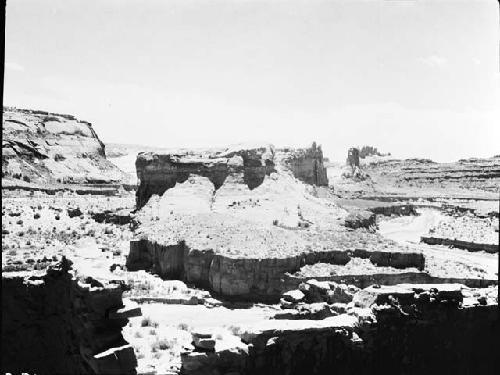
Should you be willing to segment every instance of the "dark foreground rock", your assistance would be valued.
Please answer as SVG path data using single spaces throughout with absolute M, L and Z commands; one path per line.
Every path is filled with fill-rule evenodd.
M 191 349 L 182 354 L 183 367 L 181 373 L 185 375 L 195 375 L 215 373 L 291 375 L 308 374 L 439 374 L 447 373 L 460 374 L 495 374 L 499 364 L 495 343 L 497 339 L 499 324 L 498 301 L 490 298 L 483 305 L 463 303 L 462 286 L 438 285 L 421 286 L 401 285 L 396 287 L 376 288 L 358 292 L 363 296 L 355 297 L 355 301 L 364 301 L 363 308 L 349 306 L 348 313 L 316 321 L 291 321 L 275 320 L 266 325 L 243 327 L 238 335 L 242 343 L 231 348 L 217 344 L 215 352 L 201 353 Z
M 78 281 L 72 275 L 69 262 L 64 258 L 61 262 L 43 271 L 28 274 L 4 272 L 2 276 L 2 354 L 1 369 L 2 373 L 59 374 L 136 374 L 135 368 L 137 363 L 133 349 L 123 338 L 121 328 L 128 323 L 128 315 L 124 314 L 121 289 L 119 285 L 92 286 L 92 280 Z

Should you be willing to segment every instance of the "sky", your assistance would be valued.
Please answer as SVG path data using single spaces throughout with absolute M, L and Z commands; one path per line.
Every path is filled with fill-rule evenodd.
M 335 160 L 345 160 L 348 147 L 368 144 L 398 157 L 424 157 L 439 161 L 452 161 L 466 157 L 489 157 L 500 153 L 499 7 L 496 0 L 205 0 L 7 0 L 4 105 L 72 114 L 91 123 L 103 142 L 138 144 L 163 147 L 219 147 L 234 143 L 264 141 L 279 146 L 305 146 L 315 141 L 323 147 L 325 156 Z

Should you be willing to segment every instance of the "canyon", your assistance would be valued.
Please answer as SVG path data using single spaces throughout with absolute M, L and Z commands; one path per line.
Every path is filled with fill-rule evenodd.
M 214 149 L 156 149 L 115 145 L 109 155 L 90 124 L 72 116 L 4 107 L 4 142 L 2 190 L 2 372 L 49 374 L 242 374 L 413 373 L 493 373 L 498 364 L 494 351 L 498 320 L 498 158 L 468 160 L 446 165 L 418 160 L 395 160 L 371 147 L 347 150 L 348 161 L 339 165 L 325 160 L 322 147 L 315 143 L 305 148 L 276 147 L 266 143 L 232 145 Z M 114 157 L 134 161 L 138 185 L 113 163 Z

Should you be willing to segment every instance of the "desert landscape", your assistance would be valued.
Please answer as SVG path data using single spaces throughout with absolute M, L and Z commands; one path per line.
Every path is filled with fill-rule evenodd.
M 211 149 L 169 149 L 103 143 L 90 123 L 68 115 L 4 106 L 2 130 L 2 373 L 57 374 L 305 374 L 340 374 L 495 373 L 498 366 L 495 343 L 498 337 L 498 278 L 500 155 L 485 159 L 469 159 L 440 164 L 426 159 L 397 159 L 370 146 L 345 149 L 346 162 L 325 161 L 323 148 L 315 142 L 300 149 L 263 143 L 230 145 Z

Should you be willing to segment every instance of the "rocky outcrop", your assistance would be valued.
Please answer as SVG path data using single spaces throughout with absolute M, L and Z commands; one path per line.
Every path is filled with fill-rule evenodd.
M 274 148 L 270 145 L 247 147 L 234 147 L 219 151 L 210 151 L 197 153 L 171 154 L 139 153 L 136 162 L 137 175 L 140 182 L 136 195 L 138 208 L 144 206 L 150 197 L 155 194 L 161 195 L 167 190 L 173 187 L 178 183 L 184 183 L 190 175 L 196 175 L 207 177 L 213 184 L 216 189 L 220 188 L 229 174 L 242 173 L 244 181 L 251 190 L 263 182 L 265 176 L 274 171 Z
M 358 148 L 351 148 L 348 150 L 347 165 L 349 166 L 353 169 L 360 166 L 360 160 L 359 162 L 360 157 L 360 153 Z
M 119 209 L 115 210 L 107 210 L 95 212 L 89 212 L 92 219 L 99 223 L 111 223 L 115 224 L 120 225 L 130 224 L 133 219 L 133 215 L 130 210 L 124 209 Z
M 321 146 L 316 146 L 315 141 L 310 148 L 293 150 L 287 150 L 288 152 L 284 159 L 286 164 L 290 169 L 296 178 L 308 184 L 319 186 L 328 186 L 328 180 L 326 168 L 324 166 L 323 152 L 322 151 Z
M 258 374 L 376 374 L 380 373 L 389 374 L 453 373 L 460 374 L 476 373 L 494 374 L 498 365 L 498 357 L 495 353 L 498 325 L 498 302 L 488 297 L 479 297 L 472 303 L 466 302 L 460 285 L 435 285 L 423 286 L 400 285 L 393 287 L 371 287 L 356 293 L 352 303 L 347 305 L 347 313 L 317 321 L 275 320 L 265 324 L 239 327 L 241 342 L 230 347 L 216 343 L 214 352 L 201 352 L 193 348 L 184 352 L 181 357 L 183 366 L 181 372 L 186 375 L 195 375 L 216 372 L 223 373 Z
M 119 169 L 106 159 L 105 146 L 98 137 L 91 124 L 85 121 L 78 120 L 74 116 L 40 111 L 19 109 L 10 107 L 3 107 L 2 146 L 2 184 L 6 179 L 13 183 L 17 181 L 26 183 L 105 184 L 123 182 L 124 174 Z
M 438 237 L 428 236 L 421 236 L 421 242 L 431 245 L 443 245 L 466 250 L 471 251 L 485 251 L 489 253 L 499 253 L 499 245 L 495 244 L 484 244 L 461 240 Z
M 465 159 L 452 163 L 436 163 L 429 160 L 415 159 L 400 160 L 387 158 L 375 158 L 365 165 L 364 168 L 370 175 L 375 182 L 385 185 L 396 186 L 400 188 L 404 187 L 421 188 L 442 188 L 447 189 L 451 188 L 469 190 L 469 196 L 471 191 L 485 191 L 497 194 L 500 183 L 500 157 L 496 156 L 497 157 L 481 159 L 477 158 Z
M 348 214 L 345 220 L 345 226 L 349 228 L 355 229 L 360 228 L 366 228 L 368 229 L 376 227 L 376 215 L 370 211 L 362 210 L 357 210 Z
M 369 258 L 372 264 L 397 268 L 415 267 L 423 270 L 425 260 L 422 254 L 409 252 L 405 253 L 376 251 L 356 250 L 356 252 L 342 251 L 322 251 L 306 253 L 282 258 L 263 258 L 265 259 L 231 257 L 226 255 L 218 254 L 211 250 L 201 250 L 191 249 L 182 241 L 175 245 L 164 245 L 146 240 L 135 240 L 130 242 L 130 250 L 127 260 L 127 269 L 132 270 L 151 270 L 163 278 L 172 279 L 181 279 L 229 298 L 256 301 L 276 301 L 282 292 L 296 288 L 298 284 L 296 280 L 285 275 L 298 271 L 302 266 L 320 262 L 341 265 L 347 264 L 352 257 L 362 257 Z
M 380 153 L 376 147 L 366 145 L 362 147 L 361 148 L 359 152 L 359 158 L 363 159 L 369 156 L 384 156 L 384 154 Z M 390 154 L 391 153 L 387 154 L 390 155 Z
M 2 279 L 2 357 L 1 366 L 2 372 L 41 374 L 135 374 L 136 360 L 133 348 L 123 339 L 121 328 L 127 324 L 128 318 L 141 313 L 136 308 L 131 310 L 123 305 L 121 287 L 115 284 L 103 285 L 95 279 L 78 280 L 73 277 L 70 271 L 70 264 L 64 257 L 61 262 L 54 265 L 43 271 L 24 274 L 3 272 Z

